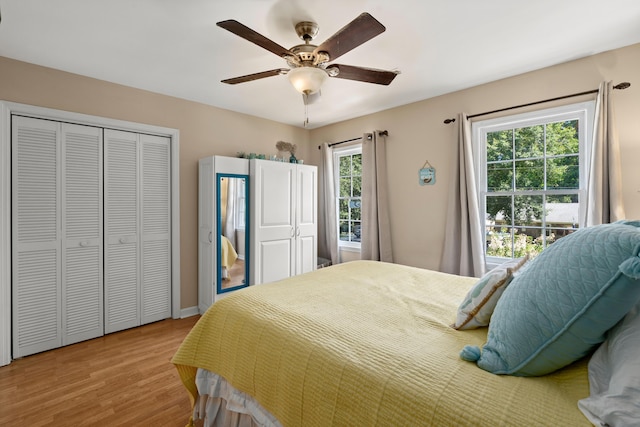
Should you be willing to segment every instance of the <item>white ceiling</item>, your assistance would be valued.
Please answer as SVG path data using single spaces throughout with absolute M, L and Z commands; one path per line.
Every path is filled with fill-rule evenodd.
M 300 44 L 293 27 L 296 22 L 310 20 L 317 22 L 321 29 L 313 44 L 319 44 L 363 12 L 368 12 L 387 27 L 385 32 L 341 57 L 338 63 L 401 71 L 389 87 L 340 79 L 330 79 L 323 85 L 321 102 L 309 106 L 309 129 L 364 115 L 616 48 L 640 42 L 640 0 L 453 0 L 42 0 L 0 0 L 0 55 L 32 63 L 232 110 L 296 126 L 303 126 L 304 108 L 301 97 L 283 75 L 237 85 L 222 84 L 219 80 L 287 66 L 283 59 L 217 26 L 218 21 L 235 19 L 286 48 Z

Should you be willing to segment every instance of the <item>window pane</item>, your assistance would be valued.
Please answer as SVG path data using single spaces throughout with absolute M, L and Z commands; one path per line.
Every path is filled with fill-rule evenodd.
M 501 227 L 491 226 L 487 228 L 487 233 L 486 231 L 487 245 L 486 254 L 487 256 L 506 257 L 512 257 L 512 227 Z
M 362 181 L 361 183 L 362 178 L 359 176 L 354 176 L 352 179 L 353 187 L 352 189 L 353 193 L 353 197 L 361 197 L 361 191 Z
M 578 120 L 572 120 L 570 121 L 551 123 L 547 124 L 546 134 L 547 144 L 547 155 L 576 154 L 579 152 L 579 143 Z
M 347 199 L 339 199 L 339 219 L 349 219 L 349 200 Z
M 340 180 L 340 192 L 339 197 L 351 197 L 351 177 L 341 177 Z
M 555 189 L 579 189 L 579 158 L 576 154 L 571 156 L 551 158 L 547 159 L 547 187 Z
M 343 176 L 347 176 L 351 175 L 351 157 L 349 156 L 342 156 L 341 158 L 340 156 L 339 167 L 339 173 L 341 177 Z
M 565 196 L 556 195 L 547 197 L 546 209 L 545 216 L 547 227 L 577 228 L 579 223 L 579 210 L 578 195 L 567 195 Z
M 352 156 L 352 165 L 353 169 L 352 171 L 352 175 L 357 176 L 361 176 L 362 174 L 362 155 L 360 154 L 356 154 Z
M 497 197 L 488 196 L 486 199 L 487 224 L 494 224 L 499 225 L 504 224 L 511 225 L 512 215 L 512 196 L 495 196 Z
M 541 125 L 534 126 L 516 129 L 515 134 L 515 154 L 516 159 L 543 157 L 544 151 L 544 126 Z
M 361 223 L 358 221 L 354 221 L 352 225 L 352 229 L 353 233 L 352 237 L 352 241 L 359 242 L 361 241 Z
M 522 257 L 528 254 L 528 253 L 535 254 L 542 252 L 544 245 L 543 231 L 542 228 L 514 228 L 514 244 L 513 257 L 516 258 Z
M 487 164 L 487 191 L 491 192 L 498 191 L 507 191 L 512 189 L 513 175 L 512 162 L 502 162 L 496 163 Z
M 495 161 L 499 161 L 512 159 L 513 145 L 512 147 L 513 139 L 513 130 L 505 130 L 503 131 L 493 132 L 487 133 L 486 139 L 487 155 L 487 162 Z
M 524 160 L 515 162 L 515 182 L 516 190 L 529 190 L 544 189 L 544 162 L 541 158 L 536 160 Z
M 351 211 L 351 219 L 354 220 L 361 220 L 361 208 L 359 207 L 355 208 L 352 208 Z M 359 203 L 358 204 L 359 206 Z
M 339 237 L 341 241 L 349 241 L 349 221 L 345 221 L 341 220 L 339 223 Z
M 538 196 L 525 195 L 521 196 L 514 196 L 514 225 L 525 226 L 542 226 L 543 204 L 543 196 Z

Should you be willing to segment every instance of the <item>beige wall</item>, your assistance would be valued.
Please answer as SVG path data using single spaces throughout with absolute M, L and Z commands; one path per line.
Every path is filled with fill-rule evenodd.
M 634 164 L 640 156 L 640 82 L 633 80 L 640 69 L 640 44 L 568 63 L 310 131 L 212 107 L 16 61 L 0 57 L 0 99 L 9 101 L 172 128 L 180 129 L 181 253 L 181 306 L 185 308 L 197 306 L 197 160 L 213 154 L 234 156 L 237 151 L 272 153 L 278 139 L 296 143 L 300 146 L 298 156 L 310 164 L 320 164 L 317 144 L 353 138 L 373 129 L 388 129 L 388 163 L 393 245 L 396 263 L 437 269 L 441 258 L 450 170 L 456 134 L 456 126 L 441 123 L 462 110 L 470 114 L 596 88 L 601 80 L 630 81 L 632 88 L 614 93 L 623 159 L 624 195 L 629 218 L 640 218 L 640 169 Z M 419 186 L 417 172 L 426 159 L 437 169 L 437 183 L 433 186 Z
M 290 126 L 171 97 L 165 96 L 29 64 L 0 57 L 0 100 L 9 101 L 110 118 L 179 129 L 180 133 L 181 259 L 181 307 L 197 307 L 197 159 L 215 154 L 233 156 L 239 151 L 276 154 L 275 144 L 279 140 L 297 143 L 299 147 L 298 157 L 307 159 L 309 150 L 307 146 L 308 131 Z
M 393 248 L 395 262 L 420 267 L 435 269 L 439 266 L 443 241 L 450 172 L 456 142 L 457 128 L 455 124 L 443 125 L 443 119 L 455 117 L 458 112 L 473 114 L 584 91 L 597 88 L 601 80 L 612 80 L 615 84 L 627 80 L 633 84 L 628 90 L 613 92 L 622 154 L 622 173 L 624 184 L 624 197 L 628 218 L 640 218 L 640 168 L 636 165 L 640 157 L 640 80 L 636 81 L 640 75 L 640 44 L 631 46 L 537 71 L 479 86 L 311 131 L 311 144 L 316 147 L 319 143 L 346 140 L 375 129 L 388 130 L 388 166 Z M 433 186 L 419 186 L 418 173 L 426 159 L 437 169 L 437 183 Z M 316 148 L 310 161 L 316 164 L 319 160 L 319 153 Z M 572 98 L 570 102 L 588 98 Z

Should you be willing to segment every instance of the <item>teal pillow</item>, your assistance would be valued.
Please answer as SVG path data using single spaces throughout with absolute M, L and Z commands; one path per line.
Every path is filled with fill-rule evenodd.
M 478 347 L 466 346 L 459 355 L 464 359 L 477 362 L 479 367 L 492 373 L 522 376 L 537 376 L 553 372 L 584 356 L 605 339 L 605 333 L 624 317 L 640 298 L 640 222 L 621 221 L 581 229 L 555 242 L 529 263 L 528 267 L 510 283 L 497 304 L 489 326 L 487 342 L 481 352 Z

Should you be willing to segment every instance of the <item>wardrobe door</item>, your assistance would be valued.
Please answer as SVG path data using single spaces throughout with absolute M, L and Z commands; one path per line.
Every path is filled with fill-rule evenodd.
M 59 169 L 60 165 L 60 136 L 58 122 L 13 116 L 12 121 L 12 277 L 13 358 L 17 358 L 60 346 L 62 341 L 61 308 L 61 247 L 60 236 L 61 222 Z
M 198 211 L 198 306 L 200 314 L 203 314 L 215 300 L 215 293 L 214 289 L 217 283 L 214 271 L 215 267 L 215 241 L 214 236 L 215 228 L 215 208 L 214 203 L 215 197 L 214 174 L 214 157 L 208 157 L 199 160 Z
M 296 236 L 295 203 L 296 192 L 295 188 L 296 174 L 295 164 L 291 164 L 264 160 L 250 160 L 252 184 L 251 188 L 251 230 L 253 234 L 251 246 L 251 267 L 252 284 L 268 283 L 295 275 L 295 240 Z
M 317 268 L 317 167 L 308 165 L 297 165 L 296 196 L 296 274 L 300 274 L 312 271 Z
M 139 315 L 140 295 L 139 243 L 138 239 L 139 229 L 139 216 L 138 212 L 139 200 L 138 184 L 139 178 L 138 134 L 112 130 L 105 130 L 104 166 L 105 170 L 104 194 L 105 224 L 105 273 L 104 277 L 105 319 L 105 334 L 140 325 Z
M 94 127 L 65 124 L 61 124 L 62 132 L 62 249 L 62 345 L 71 344 L 103 335 L 103 253 L 102 168 L 102 129 Z
M 141 187 L 142 191 L 141 206 L 141 278 L 141 323 L 144 324 L 171 317 L 171 231 L 170 227 L 171 213 L 170 186 L 170 138 L 147 135 L 140 135 L 141 145 Z

